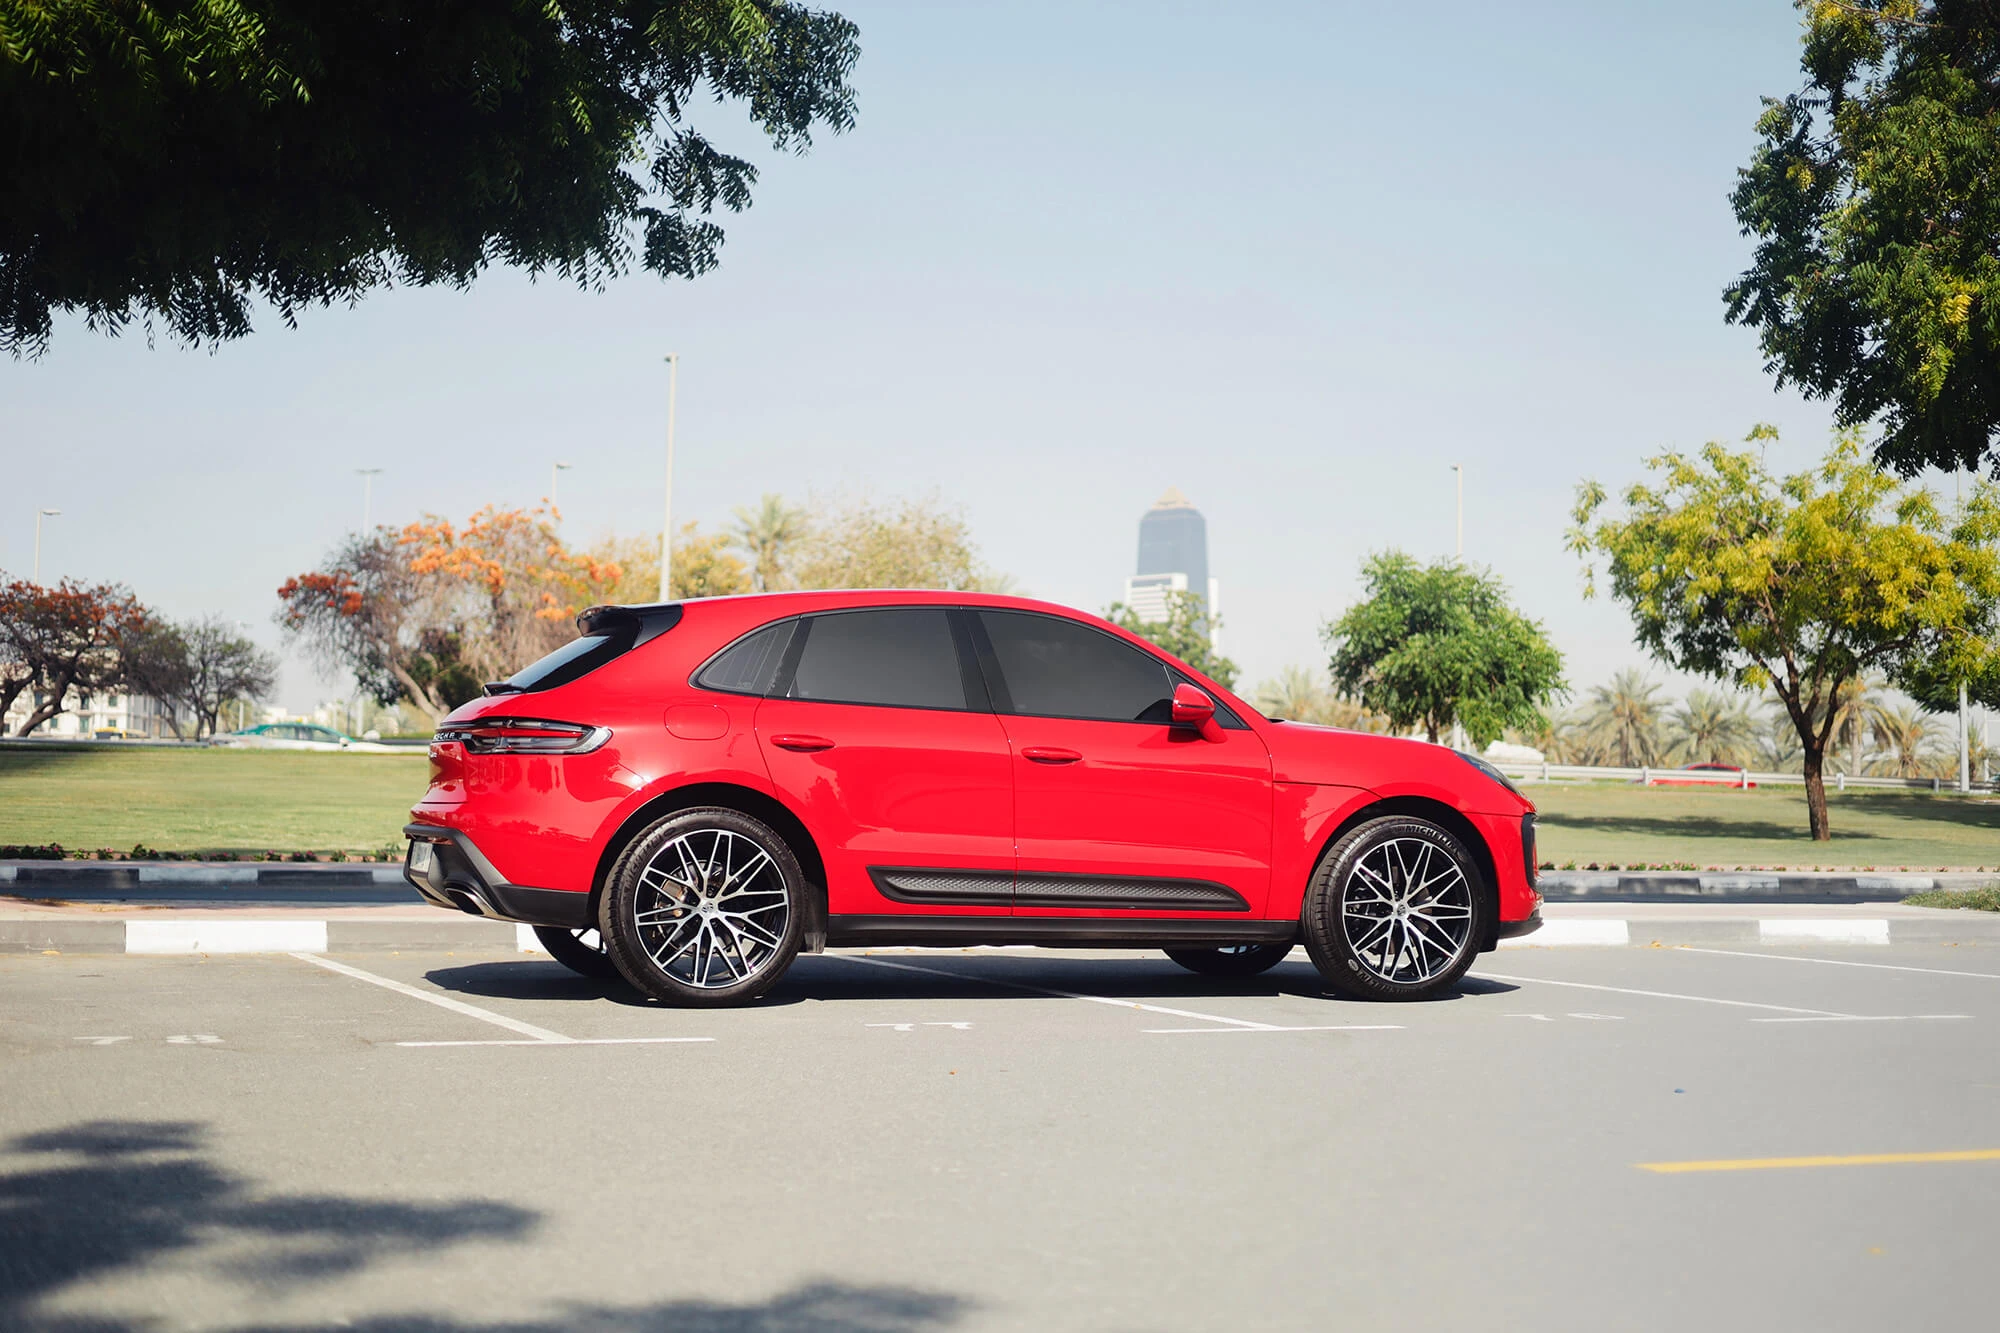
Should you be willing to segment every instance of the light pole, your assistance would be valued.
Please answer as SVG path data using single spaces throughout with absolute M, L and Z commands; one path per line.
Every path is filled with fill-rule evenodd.
M 668 353 L 665 359 L 669 367 L 669 394 L 666 439 L 666 457 L 664 525 L 662 537 L 659 600 L 664 603 L 671 600 L 671 546 L 673 534 L 672 498 L 675 412 L 676 408 L 678 353 Z
M 38 586 L 40 582 L 40 561 L 42 524 L 44 517 L 60 516 L 61 510 L 54 508 L 38 508 L 36 514 L 33 577 L 32 581 Z
M 361 530 L 364 536 L 370 531 L 372 515 L 372 480 L 384 470 L 378 466 L 374 468 L 357 468 L 354 472 L 364 478 L 364 522 Z
M 1453 463 L 1452 468 L 1455 475 L 1456 501 L 1456 557 L 1463 558 L 1463 521 L 1464 515 L 1463 492 L 1463 469 L 1461 464 Z
M 561 471 L 573 469 L 573 464 L 566 461 L 557 461 L 552 464 L 551 473 L 551 484 L 549 494 L 549 501 L 551 510 L 557 510 L 557 500 L 559 476 Z

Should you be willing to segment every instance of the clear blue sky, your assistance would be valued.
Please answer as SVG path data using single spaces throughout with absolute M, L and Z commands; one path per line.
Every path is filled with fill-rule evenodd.
M 1580 688 L 1642 658 L 1616 605 L 1581 602 L 1576 564 L 1559 546 L 1574 483 L 1586 474 L 1622 486 L 1650 453 L 1778 424 L 1772 464 L 1801 465 L 1825 445 L 1828 412 L 1771 390 L 1751 334 L 1723 325 L 1720 290 L 1748 258 L 1725 201 L 1760 105 L 1797 84 L 1798 14 L 1785 0 L 1694 0 L 1681 4 L 1010 4 L 835 3 L 861 25 L 860 124 L 801 158 L 769 154 L 734 107 L 705 107 L 697 120 L 765 166 L 753 209 L 731 220 L 721 270 L 690 285 L 634 274 L 601 293 L 495 272 L 470 291 L 393 291 L 285 326 L 266 312 L 254 336 L 211 353 L 100 337 L 67 320 L 43 360 L 0 363 L 0 568 L 27 573 L 36 504 L 62 508 L 45 533 L 44 575 L 119 580 L 171 615 L 227 612 L 275 645 L 274 588 L 314 564 L 362 515 L 358 466 L 378 466 L 377 521 L 535 501 L 560 457 L 567 531 L 580 538 L 658 529 L 666 350 L 682 353 L 676 515 L 716 525 L 761 493 L 937 494 L 964 507 L 986 560 L 1038 596 L 1102 611 L 1133 566 L 1139 515 L 1170 484 L 1206 513 L 1231 650 L 1250 684 L 1286 664 L 1320 658 L 1317 626 L 1352 600 L 1363 556 L 1384 547 L 1450 553 L 1453 461 L 1466 465 L 1466 555 L 1493 566 L 1558 640 Z M 295 708 L 344 690 L 294 666 L 283 699 Z

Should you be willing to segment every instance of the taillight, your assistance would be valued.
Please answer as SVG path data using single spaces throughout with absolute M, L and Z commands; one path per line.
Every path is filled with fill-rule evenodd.
M 437 743 L 458 742 L 471 754 L 580 754 L 592 751 L 606 743 L 612 734 L 609 728 L 540 720 L 509 718 L 482 718 L 441 728 L 434 737 Z

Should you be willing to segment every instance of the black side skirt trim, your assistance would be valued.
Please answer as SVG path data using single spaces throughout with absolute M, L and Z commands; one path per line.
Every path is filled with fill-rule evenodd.
M 870 866 L 867 871 L 877 891 L 889 900 L 914 905 L 972 905 L 1030 907 L 1058 907 L 1130 911 L 1191 911 L 1248 912 L 1249 903 L 1228 885 L 1199 879 L 1048 874 L 1016 875 L 1002 871 L 937 868 Z
M 935 917 L 913 915 L 834 915 L 828 921 L 828 945 L 846 947 L 899 944 L 923 947 L 1018 944 L 1076 947 L 1156 948 L 1166 946 L 1293 942 L 1299 934 L 1297 921 L 1166 918 Z

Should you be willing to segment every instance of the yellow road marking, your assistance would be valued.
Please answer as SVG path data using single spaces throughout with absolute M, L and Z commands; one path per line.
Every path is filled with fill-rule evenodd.
M 1957 1162 L 2000 1160 L 2000 1149 L 1871 1154 L 1839 1156 L 1814 1156 L 1696 1161 L 1640 1163 L 1634 1165 L 1639 1169 L 1659 1174 L 1799 1168 Z

